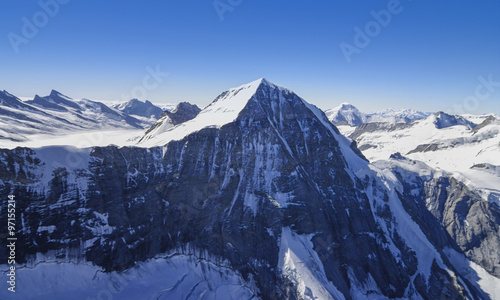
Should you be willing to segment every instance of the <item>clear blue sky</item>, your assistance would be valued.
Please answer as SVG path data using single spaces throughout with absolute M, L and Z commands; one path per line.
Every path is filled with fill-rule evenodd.
M 387 25 L 372 37 L 369 45 L 352 54 L 348 63 L 340 47 L 342 41 L 354 47 L 355 27 L 363 29 L 375 19 L 370 12 L 386 10 L 392 1 L 330 1 L 219 0 L 233 9 L 223 13 L 223 21 L 215 8 L 213 0 L 143 1 L 73 1 L 59 5 L 59 11 L 45 20 L 43 11 L 37 1 L 2 1 L 0 24 L 0 88 L 22 97 L 48 94 L 53 88 L 75 98 L 119 100 L 141 84 L 147 74 L 146 67 L 160 66 L 160 71 L 170 73 L 157 87 L 147 92 L 147 98 L 155 102 L 176 102 L 184 100 L 206 105 L 224 90 L 263 77 L 293 90 L 308 101 L 322 108 L 329 108 L 347 100 L 367 112 L 388 108 L 414 108 L 425 111 L 452 110 L 455 105 L 462 106 L 468 98 L 464 111 L 476 113 L 500 112 L 500 1 L 402 0 Z M 40 25 L 36 34 L 18 45 L 18 54 L 12 46 L 12 33 L 23 38 L 23 17 Z M 476 88 L 481 82 L 478 78 L 482 75 L 487 82 L 490 75 L 497 86 L 482 87 L 476 96 Z M 56 0 L 40 0 L 44 3 Z

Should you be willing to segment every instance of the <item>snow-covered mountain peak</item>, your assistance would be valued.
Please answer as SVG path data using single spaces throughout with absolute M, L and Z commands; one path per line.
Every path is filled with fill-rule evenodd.
M 264 85 L 270 87 L 275 85 L 263 78 L 254 81 L 228 90 L 219 95 L 214 101 L 207 106 L 193 119 L 184 123 L 174 126 L 173 125 L 170 118 L 163 120 L 166 124 L 156 126 L 157 130 L 148 130 L 145 135 L 141 140 L 141 144 L 145 146 L 152 145 L 164 144 L 171 140 L 180 139 L 191 133 L 207 127 L 220 127 L 236 120 L 240 112 L 244 109 L 251 98 L 256 94 L 259 87 Z
M 4 90 L 2 91 L 0 91 L 0 105 L 17 108 L 19 107 L 23 107 L 24 105 L 20 99 Z
M 427 120 L 431 122 L 439 129 L 445 128 L 458 125 L 462 125 L 467 127 L 470 129 L 474 128 L 477 125 L 460 116 L 458 116 L 450 115 L 441 111 L 440 111 L 428 117 Z
M 267 79 L 263 77 L 259 79 L 256 81 L 260 81 L 261 84 L 264 84 L 268 86 L 274 86 L 275 84 L 271 82 Z
M 257 92 L 260 87 L 267 87 L 272 89 L 291 92 L 290 90 L 284 87 L 278 85 L 272 82 L 265 78 L 260 78 L 251 82 L 228 90 L 224 92 L 220 95 L 210 104 L 205 108 L 208 108 L 212 105 L 217 102 L 222 102 L 229 103 L 229 101 L 236 105 L 236 102 L 241 105 L 242 104 L 241 110 L 249 99 Z M 241 94 L 239 93 L 244 92 Z
M 0 92 L 0 97 L 4 96 L 9 97 L 15 97 L 15 96 L 9 93 L 5 90 L 1 91 Z
M 341 104 L 334 108 L 335 109 L 354 109 L 358 110 L 357 109 L 355 106 L 348 102 L 342 102 Z
M 126 109 L 126 108 L 130 108 L 131 109 L 137 107 L 150 107 L 154 106 L 150 101 L 146 100 L 142 100 L 135 98 L 134 98 L 130 100 L 129 101 L 113 105 L 112 107 L 117 108 L 117 109 L 122 111 Z
M 56 98 L 62 98 L 66 100 L 71 100 L 73 99 L 63 94 L 56 90 L 51 90 L 51 92 L 49 96 L 47 97 Z
M 414 109 L 399 109 L 389 108 L 373 113 L 364 113 L 360 111 L 353 105 L 347 102 L 344 102 L 332 109 L 324 111 L 332 123 L 339 126 L 343 125 L 347 125 L 354 127 L 367 123 L 386 123 L 390 124 L 407 123 L 419 119 L 423 119 L 430 115 L 429 113 L 425 113 Z
M 344 102 L 332 109 L 325 112 L 329 120 L 334 124 L 339 125 L 343 125 L 358 126 L 365 123 L 366 119 L 365 115 L 358 110 L 355 106 L 346 102 Z
M 272 82 L 265 78 L 260 78 L 257 82 L 261 81 L 260 82 L 259 86 L 265 86 L 269 87 L 273 89 L 290 91 L 291 93 L 291 90 L 287 89 L 288 88 L 276 84 Z
M 143 137 L 139 140 L 138 145 L 142 147 L 164 146 L 175 140 L 181 140 L 191 134 L 206 128 L 219 128 L 229 124 L 237 126 L 241 129 L 252 127 L 257 127 L 263 130 L 271 128 L 282 140 L 290 155 L 295 155 L 292 147 L 287 145 L 283 137 L 284 132 L 289 133 L 291 127 L 296 128 L 296 134 L 309 135 L 318 128 L 310 129 L 316 125 L 329 132 L 330 136 L 337 140 L 343 158 L 352 170 L 356 170 L 367 163 L 357 149 L 353 149 L 350 141 L 340 134 L 337 130 L 328 120 L 324 113 L 316 107 L 308 103 L 290 90 L 274 84 L 264 79 L 258 80 L 226 91 L 219 96 L 208 106 L 201 111 L 195 118 L 177 125 L 173 122 L 171 117 L 161 119 L 147 131 Z
M 127 102 L 121 104 L 124 105 L 122 104 L 132 103 L 140 103 L 144 104 L 153 105 L 149 100 L 143 100 L 135 98 L 132 99 Z
M 272 90 L 277 90 L 277 91 L 293 93 L 293 92 L 281 86 L 275 84 L 265 78 L 261 78 L 254 81 L 228 90 L 219 95 L 214 101 L 202 110 L 197 118 L 203 118 L 203 116 L 213 115 L 215 119 L 208 123 L 215 123 L 213 125 L 218 126 L 223 125 L 235 120 L 240 112 L 245 108 L 248 103 L 259 91 L 263 91 L 266 88 Z

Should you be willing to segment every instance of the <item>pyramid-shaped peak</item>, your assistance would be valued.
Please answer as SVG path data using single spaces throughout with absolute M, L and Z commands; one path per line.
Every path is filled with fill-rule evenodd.
M 260 86 L 266 86 L 275 89 L 286 90 L 290 91 L 290 90 L 282 86 L 276 84 L 272 82 L 265 78 L 260 78 Z
M 73 100 L 73 99 L 63 94 L 58 91 L 53 89 L 48 97 L 53 98 L 57 98 L 67 100 Z
M 260 84 L 263 85 L 275 87 L 277 87 L 277 85 L 265 78 L 260 78 L 259 81 L 260 79 Z
M 206 127 L 214 127 L 218 128 L 224 125 L 232 122 L 236 120 L 240 114 L 252 100 L 258 101 L 267 99 L 271 101 L 269 96 L 269 92 L 278 90 L 284 94 L 292 94 L 292 92 L 271 82 L 264 78 L 260 78 L 249 83 L 227 90 L 221 94 L 210 104 L 203 109 L 195 118 L 167 131 L 163 133 L 164 138 L 159 140 L 161 145 L 161 141 L 167 141 L 172 139 L 186 136 L 188 134 Z M 148 140 L 154 138 L 153 134 L 149 134 L 144 140 Z M 300 99 L 297 95 L 296 99 Z M 289 91 L 290 93 L 282 92 Z
M 0 92 L 0 105 L 18 108 L 25 107 L 27 106 L 17 97 L 9 93 L 5 90 L 1 91 Z
M 49 96 L 43 97 L 45 99 L 49 102 L 50 102 L 67 107 L 71 107 L 75 109 L 80 109 L 79 105 L 71 98 L 61 93 L 56 90 L 52 90 Z
M 265 78 L 260 78 L 256 80 L 246 84 L 233 88 L 229 89 L 227 92 L 239 91 L 244 90 L 252 90 L 257 91 L 258 88 L 264 86 L 276 89 L 289 90 L 272 82 Z
M 44 98 L 40 96 L 41 95 L 35 94 L 33 101 L 39 100 Z
M 60 95 L 64 96 L 63 94 L 56 90 L 52 89 L 50 93 L 50 96 L 62 96 Z
M 263 77 L 246 84 L 243 85 L 249 85 L 253 86 L 256 85 L 258 86 L 262 84 L 269 85 L 275 85 L 267 79 Z
M 3 95 L 10 98 L 17 98 L 17 97 L 11 94 L 5 90 L 1 91 L 0 90 L 0 95 Z

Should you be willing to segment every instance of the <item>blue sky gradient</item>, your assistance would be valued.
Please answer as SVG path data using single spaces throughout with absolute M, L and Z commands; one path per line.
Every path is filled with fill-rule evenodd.
M 121 100 L 142 84 L 148 68 L 158 68 L 169 74 L 143 97 L 155 102 L 170 102 L 187 101 L 206 105 L 224 90 L 263 77 L 293 90 L 308 101 L 322 108 L 331 108 L 346 100 L 366 112 L 389 108 L 413 108 L 424 111 L 443 110 L 454 113 L 500 113 L 500 1 L 486 0 L 481 2 L 444 0 L 440 1 L 408 0 L 394 1 L 279 1 L 250 0 L 116 1 L 60 1 L 57 12 L 50 16 L 42 8 L 40 3 L 57 3 L 52 0 L 35 1 L 3 1 L 0 5 L 3 13 L 0 19 L 0 88 L 22 97 L 33 97 L 36 93 L 44 95 L 56 89 L 74 98 Z M 375 20 L 370 11 L 388 10 L 392 4 L 400 12 L 392 15 L 390 22 L 371 37 L 368 45 L 349 57 L 349 63 L 340 46 L 342 42 L 354 46 L 355 26 L 365 32 L 365 26 Z M 33 37 L 27 38 L 22 34 L 26 19 L 39 30 Z M 13 48 L 12 34 L 26 39 Z M 223 12 L 215 10 L 214 3 L 230 9 Z

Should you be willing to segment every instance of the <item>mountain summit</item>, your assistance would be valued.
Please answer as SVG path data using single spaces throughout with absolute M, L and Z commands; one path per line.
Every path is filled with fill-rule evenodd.
M 332 109 L 325 111 L 325 113 L 331 122 L 336 125 L 343 125 L 358 126 L 366 122 L 366 118 L 364 114 L 359 111 L 355 106 L 349 103 L 345 102 Z
M 329 122 L 324 113 L 315 106 L 308 103 L 289 89 L 275 84 L 265 78 L 261 78 L 252 82 L 227 90 L 218 96 L 193 119 L 173 127 L 168 118 L 163 125 L 155 124 L 156 130 L 149 130 L 141 140 L 138 145 L 142 147 L 147 147 L 164 145 L 170 141 L 183 139 L 190 134 L 206 128 L 219 128 L 236 122 L 243 129 L 244 125 L 251 123 L 258 119 L 266 123 L 278 133 L 291 130 L 284 125 L 292 122 L 293 131 L 300 132 L 306 129 L 300 127 L 304 120 L 312 120 L 328 128 L 346 151 L 346 157 L 351 158 L 353 149 L 356 157 L 362 157 L 361 153 L 356 149 L 351 147 L 351 143 L 339 133 L 337 129 Z
M 464 185 L 446 175 L 420 176 L 418 168 L 426 167 L 397 155 L 388 163 L 369 164 L 352 142 L 340 134 L 324 113 L 289 90 L 262 78 L 223 93 L 191 120 L 160 130 L 154 130 L 135 147 L 95 147 L 78 151 L 79 165 L 64 163 L 72 149 L 62 147 L 2 150 L 0 154 L 1 200 L 13 190 L 25 199 L 15 211 L 24 218 L 19 232 L 20 250 L 15 260 L 27 268 L 19 268 L 19 278 L 29 275 L 30 280 L 21 291 L 23 299 L 52 299 L 49 294 L 67 295 L 71 292 L 86 297 L 98 294 L 101 288 L 125 281 L 127 286 L 117 293 L 117 298 L 129 299 L 138 294 L 145 299 L 225 298 L 230 299 L 440 299 L 487 299 L 479 278 L 496 279 L 498 260 L 491 250 L 498 246 L 498 227 L 484 216 L 497 220 L 500 216 L 496 207 L 486 205 Z M 61 279 L 46 287 L 46 274 L 66 274 Z M 466 214 L 471 226 L 467 227 L 459 221 Z M 468 259 L 485 266 L 475 269 Z M 5 262 L 7 253 L 0 251 L 0 260 Z M 6 214 L 0 214 L 0 222 L 7 222 Z M 77 284 L 70 284 L 75 275 L 79 279 Z M 432 203 L 432 212 L 425 206 Z

